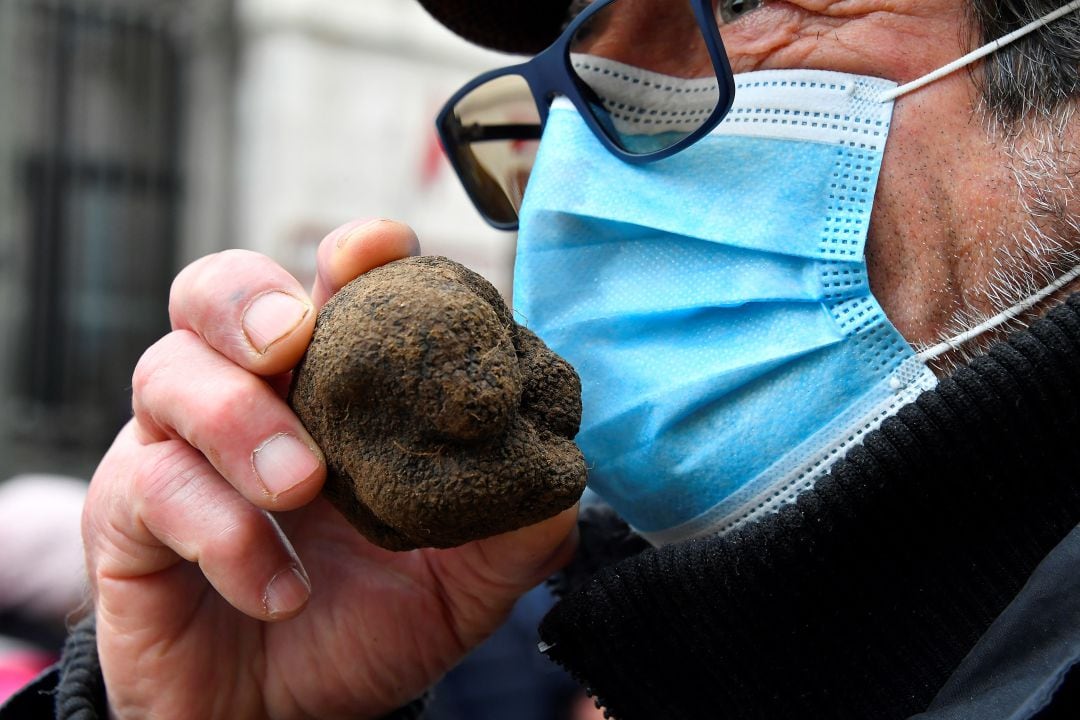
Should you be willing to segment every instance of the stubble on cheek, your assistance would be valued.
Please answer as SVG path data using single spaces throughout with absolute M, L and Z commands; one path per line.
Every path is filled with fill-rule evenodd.
M 931 345 L 942 333 L 963 293 L 966 260 L 970 259 L 972 245 L 964 242 L 961 219 L 963 215 L 956 187 L 960 180 L 952 168 L 959 162 L 955 128 L 937 127 L 927 118 L 933 104 L 916 98 L 895 115 L 879 178 L 866 247 L 866 256 L 871 288 L 889 318 L 905 338 L 914 346 Z
M 1019 133 L 1007 134 L 978 112 L 968 124 L 968 143 L 945 131 L 935 140 L 928 132 L 917 145 L 905 140 L 903 129 L 890 151 L 902 154 L 898 162 L 885 162 L 867 246 L 867 259 L 872 289 L 891 320 L 916 350 L 933 346 L 979 325 L 1035 295 L 1080 263 L 1080 197 L 1077 192 L 1080 175 L 1076 138 L 1065 121 L 1030 127 Z M 945 357 L 934 368 L 944 373 L 984 351 L 989 344 L 1022 327 L 1066 296 L 1068 291 L 1080 289 L 1080 282 L 1075 284 Z

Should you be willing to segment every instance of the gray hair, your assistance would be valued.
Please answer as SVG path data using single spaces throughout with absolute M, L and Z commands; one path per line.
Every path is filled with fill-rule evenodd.
M 969 329 L 1040 291 L 1072 268 L 1080 266 L 1080 219 L 1075 202 L 1080 182 L 1080 159 L 1074 134 L 1068 132 L 1080 108 L 1080 11 L 1075 11 L 990 56 L 971 74 L 980 85 L 983 116 L 990 139 L 1001 149 L 1007 170 L 1012 177 L 1023 220 L 1019 229 L 1002 227 L 992 247 L 994 266 L 982 281 L 956 300 L 938 340 L 945 340 Z M 968 6 L 973 26 L 979 29 L 984 43 L 993 41 L 1062 6 L 1066 0 L 972 0 Z M 988 334 L 961 348 L 957 353 L 936 363 L 946 371 L 984 351 L 996 336 Z M 1023 328 L 1029 318 L 1025 316 L 1010 321 L 1002 330 Z
M 1007 126 L 1026 118 L 1047 118 L 1069 101 L 1080 98 L 1080 11 L 1075 11 L 986 58 L 984 68 L 983 97 L 987 107 L 994 117 Z M 971 0 L 971 10 L 975 26 L 981 29 L 985 41 L 990 42 L 1062 6 L 1065 0 Z

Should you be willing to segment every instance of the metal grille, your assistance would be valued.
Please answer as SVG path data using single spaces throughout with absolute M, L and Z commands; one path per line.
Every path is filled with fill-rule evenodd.
M 166 298 L 174 266 L 181 183 L 178 157 L 181 60 L 172 30 L 183 3 L 158 0 L 111 2 L 84 0 L 0 0 L 0 343 L 0 477 L 22 470 L 88 473 L 114 433 L 130 415 L 130 376 L 139 354 L 167 330 Z

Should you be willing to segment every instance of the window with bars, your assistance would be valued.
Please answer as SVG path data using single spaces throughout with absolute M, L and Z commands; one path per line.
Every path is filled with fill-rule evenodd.
M 167 330 L 167 290 L 174 272 L 182 184 L 178 148 L 183 60 L 172 30 L 184 3 L 161 0 L 0 0 L 0 478 L 22 471 L 88 473 L 117 430 L 130 415 L 130 376 L 140 353 Z

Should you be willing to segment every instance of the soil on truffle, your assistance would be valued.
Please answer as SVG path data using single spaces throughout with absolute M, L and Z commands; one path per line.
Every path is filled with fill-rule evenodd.
M 494 287 L 476 273 L 443 257 L 420 257 L 398 261 L 366 273 L 334 296 L 320 312 L 312 343 L 294 375 L 289 402 L 325 454 L 329 470 L 324 494 L 364 536 L 382 547 L 394 550 L 453 546 L 534 524 L 572 506 L 584 491 L 586 462 L 574 442 L 581 418 L 580 382 L 575 371 L 529 330 L 518 325 Z

